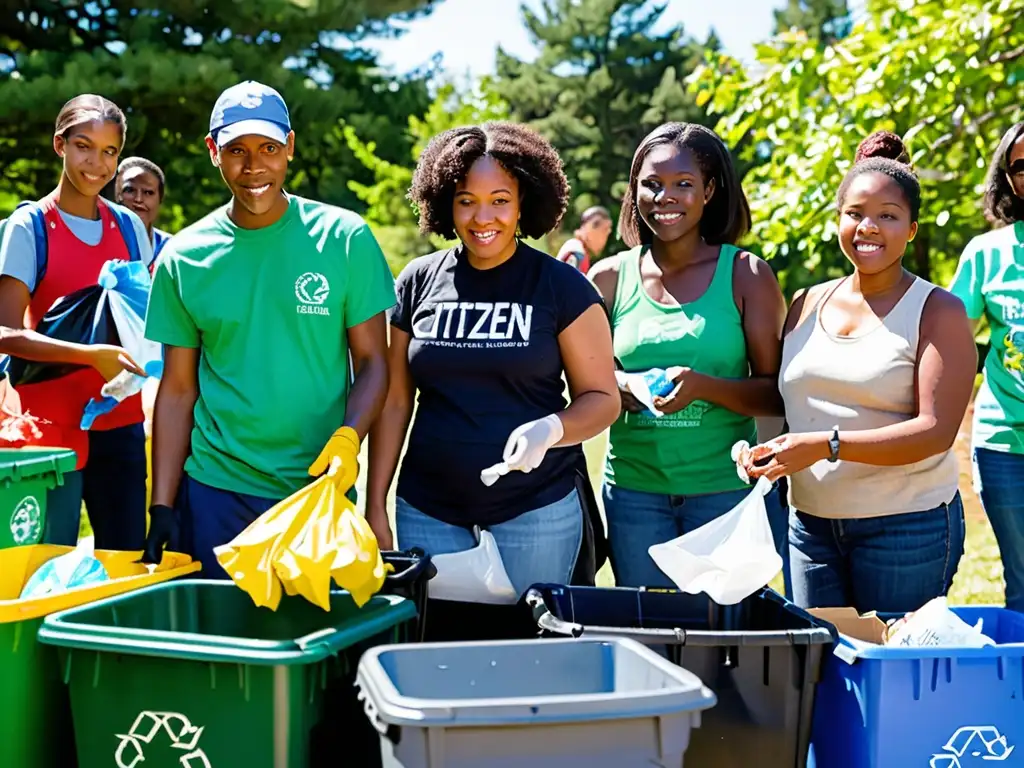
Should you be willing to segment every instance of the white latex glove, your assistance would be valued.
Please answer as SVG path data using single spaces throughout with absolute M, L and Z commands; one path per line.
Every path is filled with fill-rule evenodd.
M 731 452 L 731 458 L 736 464 L 737 473 L 740 479 L 746 484 L 750 484 L 750 479 L 741 461 L 742 454 L 750 449 L 749 442 L 742 440 L 733 445 Z
M 524 424 L 514 430 L 508 438 L 503 454 L 504 461 L 481 471 L 481 481 L 488 486 L 492 485 L 502 476 L 513 470 L 528 473 L 540 466 L 548 450 L 562 439 L 565 430 L 560 419 L 555 413 L 544 418 Z

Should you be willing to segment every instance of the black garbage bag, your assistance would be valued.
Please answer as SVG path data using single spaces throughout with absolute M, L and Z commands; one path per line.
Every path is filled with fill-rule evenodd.
M 58 300 L 45 314 L 37 326 L 36 332 L 56 340 L 82 344 L 107 344 L 120 345 L 119 335 L 107 298 L 107 291 L 99 285 L 92 285 L 74 292 Z M 39 362 L 10 357 L 7 371 L 14 387 L 57 379 L 82 368 L 83 366 L 59 362 Z

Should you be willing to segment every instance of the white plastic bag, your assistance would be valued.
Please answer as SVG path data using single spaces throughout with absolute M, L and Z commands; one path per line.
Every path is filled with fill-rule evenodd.
M 103 564 L 94 557 L 94 540 L 91 536 L 81 540 L 73 551 L 49 560 L 36 570 L 28 580 L 20 595 L 22 599 L 44 597 L 78 587 L 105 581 L 110 579 Z
M 761 478 L 745 499 L 726 514 L 678 538 L 649 548 L 649 554 L 661 570 L 682 590 L 691 594 L 707 593 L 712 600 L 723 605 L 736 604 L 766 585 L 782 568 L 782 559 L 776 551 L 764 501 L 773 486 L 766 478 Z
M 912 647 L 955 646 L 962 648 L 979 648 L 996 644 L 982 633 L 982 619 L 973 626 L 969 625 L 948 608 L 947 597 L 937 597 L 892 628 L 886 642 L 887 646 Z
M 494 537 L 490 532 L 476 528 L 475 532 L 479 542 L 475 548 L 461 552 L 432 556 L 432 562 L 437 572 L 435 577 L 428 582 L 428 594 L 430 598 L 452 601 L 491 604 L 514 604 L 519 597 L 506 572 Z

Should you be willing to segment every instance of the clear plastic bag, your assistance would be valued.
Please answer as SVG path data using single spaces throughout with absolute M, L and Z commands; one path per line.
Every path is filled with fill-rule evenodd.
M 683 591 L 692 594 L 705 593 L 720 605 L 736 604 L 765 586 L 782 568 L 782 559 L 776 550 L 764 500 L 772 487 L 771 482 L 762 477 L 743 501 L 724 515 L 678 538 L 649 548 L 649 554 L 661 570 Z
M 948 608 L 947 597 L 939 597 L 930 601 L 917 611 L 910 614 L 887 629 L 886 645 L 904 647 L 919 647 L 952 646 L 962 648 L 979 648 L 995 644 L 992 639 L 983 634 L 982 629 L 983 621 L 979 619 L 974 626 L 968 624 Z
M 34 572 L 25 585 L 20 595 L 21 599 L 45 597 L 78 587 L 107 581 L 109 576 L 103 564 L 94 557 L 94 540 L 91 536 L 81 540 L 73 551 L 49 560 Z
M 441 600 L 488 604 L 515 604 L 519 597 L 507 574 L 493 535 L 488 531 L 475 528 L 474 532 L 478 540 L 478 546 L 462 552 L 432 556 L 432 562 L 436 569 L 436 576 L 428 582 L 428 593 L 430 598 Z

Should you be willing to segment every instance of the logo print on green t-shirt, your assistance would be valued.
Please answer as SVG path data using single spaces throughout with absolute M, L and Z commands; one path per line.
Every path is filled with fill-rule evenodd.
M 639 426 L 660 428 L 662 429 L 697 428 L 701 426 L 704 416 L 711 407 L 710 403 L 698 400 L 691 403 L 684 409 L 675 413 L 657 417 L 646 411 L 638 415 L 636 424 Z
M 1004 368 L 1010 372 L 1024 373 L 1024 327 L 1015 326 L 1011 326 L 1007 332 L 1004 341 L 1005 351 L 1003 360 Z
M 330 292 L 330 287 L 326 276 L 320 273 L 306 272 L 299 277 L 295 284 L 295 294 L 300 303 L 297 306 L 297 313 L 304 314 L 330 315 L 329 309 L 323 306 Z
M 698 314 L 687 316 L 683 311 L 675 315 L 666 317 L 662 316 L 645 318 L 639 322 L 637 334 L 637 345 L 646 344 L 656 344 L 676 341 L 689 335 L 699 340 L 704 330 L 706 322 L 704 317 Z

